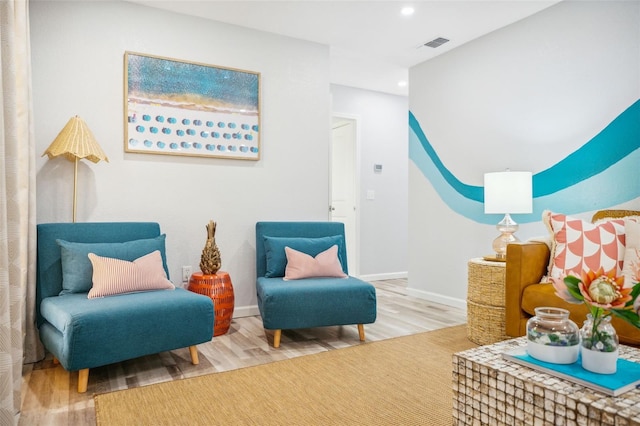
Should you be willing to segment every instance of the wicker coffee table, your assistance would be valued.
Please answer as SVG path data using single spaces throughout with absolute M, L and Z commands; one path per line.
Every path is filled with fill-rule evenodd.
M 590 389 L 506 360 L 502 357 L 502 353 L 526 348 L 526 336 L 453 354 L 453 425 L 629 425 L 640 426 L 640 389 L 635 389 L 616 397 L 610 397 Z M 640 363 L 640 350 L 628 346 L 620 345 L 620 357 Z

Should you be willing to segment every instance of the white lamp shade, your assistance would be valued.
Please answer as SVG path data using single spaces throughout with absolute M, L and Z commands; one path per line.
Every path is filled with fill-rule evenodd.
M 527 172 L 506 171 L 502 172 L 484 173 L 484 211 L 488 214 L 505 214 L 532 213 L 532 172 Z

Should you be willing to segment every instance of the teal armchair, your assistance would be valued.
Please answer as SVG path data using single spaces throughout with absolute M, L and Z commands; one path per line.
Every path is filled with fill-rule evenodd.
M 338 257 L 344 273 L 348 275 L 344 224 L 336 222 L 257 222 L 256 227 L 256 265 L 257 279 L 256 283 L 258 304 L 264 328 L 274 332 L 273 346 L 277 348 L 280 344 L 282 330 L 357 324 L 360 341 L 365 341 L 364 324 L 375 323 L 377 312 L 376 290 L 374 286 L 355 277 L 337 278 L 317 277 L 294 280 L 283 280 L 286 261 L 284 246 L 289 246 L 313 256 L 333 245 L 338 245 Z

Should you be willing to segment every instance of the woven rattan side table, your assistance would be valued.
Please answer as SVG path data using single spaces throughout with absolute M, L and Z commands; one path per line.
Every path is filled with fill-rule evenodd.
M 480 345 L 490 344 L 502 340 L 509 339 L 505 331 L 505 262 L 499 262 L 487 261 L 482 258 L 474 258 L 469 260 L 468 265 L 467 319 L 467 337 L 472 341 Z

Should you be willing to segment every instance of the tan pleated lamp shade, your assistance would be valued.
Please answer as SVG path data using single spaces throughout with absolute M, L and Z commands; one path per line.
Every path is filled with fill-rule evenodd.
M 81 158 L 97 163 L 101 160 L 108 162 L 108 159 L 85 122 L 79 116 L 74 116 L 68 122 L 58 135 L 43 154 L 48 156 L 50 159 L 61 155 L 74 163 L 73 211 L 73 222 L 76 222 L 77 192 L 78 162 Z
M 101 160 L 108 162 L 108 158 L 96 140 L 93 134 L 85 122 L 78 116 L 74 116 L 68 122 L 43 154 L 51 158 L 57 157 L 63 155 L 70 161 L 74 161 L 77 159 L 85 159 L 97 163 Z

